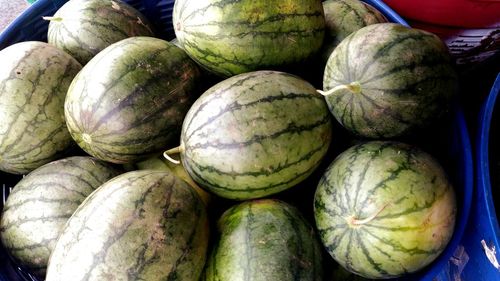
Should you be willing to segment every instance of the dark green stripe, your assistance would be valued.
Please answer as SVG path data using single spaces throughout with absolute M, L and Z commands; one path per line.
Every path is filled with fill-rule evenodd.
M 206 119 L 206 121 L 201 124 L 197 127 L 191 130 L 189 135 L 185 139 L 186 144 L 190 140 L 194 133 L 200 130 L 204 127 L 211 124 L 220 117 L 228 113 L 247 108 L 254 106 L 260 106 L 263 104 L 267 104 L 272 103 L 278 101 L 286 101 L 300 99 L 316 99 L 320 100 L 324 99 L 320 96 L 311 94 L 295 93 L 290 93 L 277 96 L 269 96 L 247 103 L 243 104 L 238 102 L 238 99 L 235 98 L 235 101 L 227 105 L 216 114 Z M 188 126 L 185 128 L 190 128 L 193 121 L 201 110 L 206 106 L 210 106 L 210 104 L 214 102 L 215 98 L 199 106 L 195 112 L 191 116 Z M 263 82 L 252 84 L 252 88 L 253 87 L 270 82 L 268 81 L 263 81 Z M 226 91 L 220 91 L 221 94 Z
M 252 204 L 248 204 L 246 207 L 247 211 L 247 222 L 245 225 L 245 239 L 246 243 L 244 249 L 245 247 L 245 257 L 246 265 L 244 268 L 244 281 L 250 281 L 253 279 L 252 266 L 251 262 L 254 259 L 252 239 L 251 234 L 252 234 L 252 230 L 256 227 L 255 224 L 254 214 L 252 212 Z
M 370 78 L 370 80 L 362 80 L 364 76 L 368 70 L 380 57 L 388 55 L 389 51 L 394 47 L 399 45 L 403 42 L 407 40 L 420 40 L 430 38 L 434 39 L 432 35 L 419 33 L 415 34 L 415 32 L 409 32 L 397 37 L 392 39 L 392 40 L 382 47 L 377 50 L 369 64 L 368 62 L 364 67 L 359 73 L 358 79 L 362 81 L 361 83 L 367 83 L 374 78 Z M 430 57 L 428 56 L 423 58 L 424 61 Z M 375 76 L 381 78 L 385 75 L 380 75 Z M 429 58 L 433 60 L 433 57 Z M 404 68 L 406 66 L 400 66 Z M 376 32 L 376 29 L 373 31 Z M 345 64 L 348 65 L 350 64 Z
M 3 210 L 4 214 L 12 209 L 12 212 L 17 215 L 17 208 L 23 206 L 24 204 L 31 203 L 51 203 L 65 205 L 74 205 L 79 206 L 83 199 L 71 200 L 70 200 L 66 198 L 57 199 L 45 197 L 38 197 L 20 200 L 15 203 L 11 204 L 7 203 L 4 208 Z M 41 213 L 32 213 L 38 215 L 43 214 Z M 23 213 L 23 215 L 28 215 L 25 213 Z M 17 221 L 13 222 L 16 223 Z
M 383 264 L 375 262 L 375 261 L 371 256 L 370 251 L 368 251 L 367 247 L 365 244 L 365 240 L 360 237 L 360 233 L 355 231 L 355 235 L 357 243 L 361 249 L 362 252 L 366 258 L 366 259 L 371 266 L 376 271 L 381 275 L 387 275 L 388 273 L 387 271 L 382 268 Z
M 207 171 L 211 173 L 215 173 L 221 175 L 229 176 L 233 177 L 242 176 L 251 176 L 255 177 L 262 176 L 269 176 L 281 172 L 281 171 L 296 165 L 311 158 L 315 154 L 325 149 L 324 145 L 320 145 L 320 146 L 310 151 L 304 155 L 296 161 L 292 162 L 287 162 L 285 165 L 279 166 L 270 170 L 266 169 L 261 170 L 255 172 L 251 171 L 239 173 L 233 171 L 229 172 L 223 171 L 212 166 L 202 166 L 197 163 L 193 162 L 189 162 L 188 166 L 192 166 L 196 167 L 200 171 Z M 286 182 L 290 182 L 294 180 L 305 173 L 299 173 L 293 180 L 280 183 L 277 183 L 276 186 L 281 185 Z M 258 190 L 272 188 L 270 187 L 265 187 L 261 188 L 253 188 L 249 190 L 246 190 L 246 192 L 250 192 L 253 190 Z M 313 167 L 309 168 L 306 172 L 310 170 L 316 168 L 314 164 Z M 217 188 L 225 189 L 224 187 L 218 186 L 216 185 Z M 320 158 L 317 163 L 321 161 Z M 242 192 L 245 190 L 241 190 Z
M 54 237 L 52 238 L 39 240 L 41 241 L 38 243 L 25 245 L 20 247 L 10 247 L 10 245 L 5 245 L 7 249 L 11 252 L 19 252 L 28 251 L 28 255 L 31 251 L 38 249 L 39 248 L 44 248 L 48 251 L 50 252 L 51 250 L 49 246 L 49 244 L 56 240 L 57 238 L 58 237 Z M 16 253 L 18 254 L 13 254 L 15 255 L 19 255 L 23 253 Z
M 376 235 L 369 230 L 365 228 L 364 227 L 363 232 L 363 233 L 374 238 L 380 242 L 391 247 L 394 251 L 401 252 L 411 256 L 418 255 L 424 255 L 428 256 L 435 255 L 441 252 L 441 248 L 433 250 L 424 250 L 417 247 L 411 248 L 405 248 L 402 244 L 395 240 L 383 238 Z
M 446 68 L 449 64 L 440 57 L 439 56 L 437 60 L 435 57 L 428 58 L 430 57 L 428 56 L 421 61 L 416 61 L 408 64 L 402 65 L 398 65 L 388 70 L 383 73 L 377 75 L 363 80 L 361 76 L 358 81 L 362 84 L 360 85 L 365 85 L 376 81 L 386 77 L 390 75 L 398 73 L 402 71 L 412 71 L 417 68 L 429 68 L 434 69 L 440 66 L 445 66 Z M 416 75 L 415 78 L 419 78 Z M 435 77 L 434 75 L 430 78 Z
M 192 169 L 188 168 L 190 172 L 194 174 L 196 178 L 213 188 L 232 192 L 243 193 L 252 193 L 255 191 L 266 190 L 274 188 L 281 186 L 285 186 L 285 185 L 290 183 L 305 175 L 310 174 L 317 166 L 322 161 L 320 159 L 309 168 L 303 172 L 296 174 L 295 177 L 288 180 L 283 181 L 271 184 L 266 186 L 254 188 L 243 190 L 235 190 L 230 187 L 224 187 L 217 184 L 213 182 L 209 182 L 200 175 L 199 173 Z M 193 162 L 194 166 L 197 165 Z
M 33 222 L 41 222 L 43 223 L 52 221 L 56 221 L 60 220 L 65 221 L 71 217 L 71 214 L 64 214 L 66 215 L 61 215 L 46 217 L 26 218 L 22 219 L 18 219 L 7 224 L 3 224 L 0 229 L 0 232 L 3 232 L 12 227 L 17 227 L 23 224 Z
M 135 207 L 133 213 L 136 214 L 131 219 L 122 221 L 123 224 L 114 228 L 115 232 L 114 231 L 113 235 L 110 234 L 104 244 L 99 253 L 94 254 L 92 257 L 92 263 L 87 267 L 88 269 L 85 274 L 80 280 L 89 280 L 92 273 L 96 267 L 104 263 L 109 249 L 126 234 L 129 227 L 137 221 L 134 217 L 142 217 L 143 207 L 147 197 L 149 195 L 160 185 L 162 179 L 160 179 L 149 185 L 143 193 L 140 198 L 135 201 Z M 83 225 L 80 231 L 85 230 L 85 225 Z M 142 178 L 147 177 L 147 175 L 140 177 Z M 80 235 L 74 235 L 77 237 Z M 96 215 L 92 213 L 91 215 Z
M 360 94 L 361 97 L 374 107 L 383 110 L 384 114 L 388 115 L 396 121 L 403 124 L 408 125 L 409 125 L 413 122 L 410 120 L 405 120 L 403 116 L 397 111 L 390 110 L 390 108 L 385 108 L 382 106 L 376 103 L 375 99 L 365 94 L 361 93 Z M 366 118 L 368 119 L 362 119 L 367 123 L 371 122 L 370 118 Z M 382 109 L 387 109 L 385 110 Z
M 263 36 L 267 38 L 274 38 L 294 36 L 303 37 L 313 37 L 324 32 L 323 26 L 318 28 L 299 30 L 273 31 L 265 31 L 255 30 L 251 29 L 234 34 L 235 33 L 218 33 L 217 35 L 213 35 L 209 36 L 204 32 L 189 32 L 189 35 L 197 39 L 202 39 L 210 41 L 216 41 L 228 39 L 241 38 L 251 36 L 255 40 L 259 40 L 258 36 Z M 248 66 L 255 65 L 255 63 L 244 63 L 241 61 L 234 58 L 230 59 L 225 58 L 225 60 L 234 64 L 244 65 Z M 184 43 L 186 46 L 186 42 L 190 47 L 194 47 L 197 44 L 194 42 L 187 41 Z M 208 49 L 195 48 L 204 53 L 211 52 Z M 238 44 L 237 40 L 234 44 Z M 248 46 L 245 44 L 241 46 Z
M 331 119 L 330 115 L 326 115 L 320 120 L 312 124 L 306 125 L 298 125 L 291 123 L 284 129 L 268 135 L 254 135 L 250 140 L 242 142 L 222 143 L 212 143 L 208 142 L 203 144 L 199 143 L 186 147 L 186 151 L 192 151 L 197 149 L 216 148 L 219 150 L 234 149 L 241 149 L 249 146 L 256 143 L 260 143 L 265 140 L 270 140 L 275 139 L 287 134 L 299 134 L 306 131 L 311 131 L 323 125 L 330 123 Z M 323 149 L 323 146 L 319 147 Z
M 342 233 L 335 235 L 332 241 L 322 241 L 325 245 L 325 247 L 329 253 L 334 253 L 338 247 L 338 246 L 343 244 L 342 240 L 345 239 L 350 239 L 350 238 L 352 234 L 352 229 L 347 227 L 343 229 Z M 321 232 L 319 229 L 321 237 L 326 237 Z M 349 241 L 346 242 L 349 243 Z
M 173 74 L 169 72 L 161 72 L 161 73 L 154 75 L 150 77 L 140 85 L 136 86 L 126 97 L 117 104 L 117 106 L 109 110 L 95 122 L 94 126 L 87 131 L 87 133 L 92 133 L 99 129 L 100 126 L 107 123 L 109 119 L 113 117 L 116 114 L 122 111 L 122 110 L 135 104 L 137 99 L 145 95 L 152 95 L 146 88 L 155 82 L 162 81 L 166 78 L 170 77 Z M 168 49 L 161 49 L 156 52 L 153 52 L 159 54 L 163 52 L 168 51 Z M 101 96 L 105 96 L 104 92 Z
M 51 149 L 49 150 L 58 152 L 57 151 L 58 146 L 48 145 L 46 147 L 46 144 L 54 141 L 54 137 L 60 133 L 66 132 L 67 128 L 63 125 L 59 126 L 43 139 L 39 141 L 36 145 L 26 147 L 26 150 L 18 151 L 14 154 L 4 154 L 3 159 L 8 159 L 11 164 L 25 163 L 25 160 L 29 160 L 30 163 L 39 163 L 44 161 L 48 159 L 53 159 L 55 158 L 53 154 L 47 153 L 47 149 Z M 38 147 L 44 147 L 46 150 L 40 149 L 39 153 L 33 155 L 29 152 Z M 48 154 L 48 156 L 44 158 L 39 157 L 44 154 Z M 67 147 L 63 147 L 58 151 L 63 151 Z M 19 134 L 19 138 L 23 136 L 23 134 Z M 16 127 L 16 131 L 18 129 L 17 126 L 10 126 L 12 127 Z M 22 144 L 19 141 L 15 144 Z

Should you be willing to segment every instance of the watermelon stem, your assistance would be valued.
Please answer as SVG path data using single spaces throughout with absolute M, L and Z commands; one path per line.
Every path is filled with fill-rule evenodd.
M 170 156 L 172 154 L 178 154 L 182 152 L 181 146 L 179 146 L 168 150 L 163 153 L 163 155 L 166 159 L 172 163 L 177 165 L 181 163 L 180 161 L 175 159 Z
M 42 17 L 43 20 L 52 21 L 57 21 L 59 22 L 63 20 L 63 18 L 59 17 L 55 17 L 46 16 Z
M 316 91 L 324 96 L 328 96 L 344 90 L 348 90 L 355 94 L 360 93 L 361 93 L 361 84 L 358 82 L 356 81 L 349 84 L 347 84 L 339 85 L 327 91 L 318 90 Z
M 351 226 L 357 226 L 365 224 L 370 222 L 376 218 L 387 206 L 391 204 L 390 202 L 388 203 L 387 203 L 383 206 L 376 212 L 372 215 L 364 219 L 358 220 L 354 215 L 347 218 L 346 217 L 347 223 Z

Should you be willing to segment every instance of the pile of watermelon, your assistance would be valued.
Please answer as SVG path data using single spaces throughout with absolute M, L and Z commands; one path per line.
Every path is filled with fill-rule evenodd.
M 239 0 L 176 0 L 173 12 L 174 43 L 155 37 L 155 29 L 139 11 L 117 0 L 70 0 L 56 13 L 45 18 L 49 23 L 48 42 L 21 42 L 0 51 L 0 171 L 24 176 L 13 189 L 4 206 L 0 223 L 0 240 L 15 263 L 41 280 L 211 280 L 330 280 L 399 278 L 423 269 L 438 257 L 452 237 L 457 210 L 454 188 L 440 162 L 415 140 L 429 133 L 430 127 L 446 124 L 457 87 L 457 76 L 445 44 L 431 33 L 388 22 L 376 9 L 357 0 Z

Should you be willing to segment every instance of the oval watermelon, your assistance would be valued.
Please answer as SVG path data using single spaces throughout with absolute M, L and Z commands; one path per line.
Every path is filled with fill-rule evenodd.
M 75 78 L 69 90 L 65 104 L 65 114 L 69 131 L 78 144 L 89 154 L 103 160 L 115 163 L 126 163 L 141 159 L 160 151 L 171 142 L 179 137 L 181 127 L 184 116 L 198 94 L 198 81 L 200 74 L 198 67 L 181 49 L 166 41 L 149 37 L 133 37 L 118 42 L 108 47 L 91 60 Z
M 322 268 L 321 249 L 313 228 L 305 219 L 296 208 L 282 201 L 266 199 L 245 202 L 228 209 L 218 221 L 219 236 L 207 262 L 203 280 L 208 281 L 225 281 L 244 280 L 263 281 L 267 280 L 280 281 L 298 280 L 303 281 L 322 281 Z
M 359 0 L 328 0 L 322 2 L 324 11 L 326 24 L 325 33 L 325 37 L 322 50 L 321 52 L 322 60 L 325 64 L 333 51 L 339 43 L 352 33 L 368 25 L 385 22 L 388 21 L 379 11 L 367 4 Z
M 76 156 L 48 163 L 31 172 L 16 185 L 5 203 L 0 224 L 0 237 L 5 248 L 18 263 L 24 268 L 40 277 L 44 277 L 48 259 L 66 222 L 81 203 L 98 187 L 113 177 L 118 175 L 119 171 L 106 163 L 90 157 L 80 157 Z
M 82 66 L 73 58 L 57 48 L 46 43 L 32 41 L 14 44 L 0 51 L 0 99 L 0 170 L 16 174 L 24 174 L 58 158 L 73 144 L 64 119 L 64 99 L 71 82 Z
M 442 252 L 452 236 L 456 215 L 456 203 L 454 190 L 443 169 L 436 160 L 426 153 L 410 145 L 394 142 L 375 141 L 353 146 L 338 156 L 326 171 L 318 186 L 314 201 L 314 208 L 316 223 L 322 242 L 332 257 L 347 270 L 367 278 L 391 278 L 417 271 L 430 263 Z
M 261 197 L 276 193 L 295 185 L 310 175 L 319 164 L 326 153 L 331 140 L 332 128 L 331 116 L 324 100 L 309 83 L 295 76 L 283 72 L 265 71 L 259 71 L 238 75 L 223 81 L 208 90 L 196 101 L 187 114 L 182 127 L 180 152 L 183 165 L 194 180 L 214 193 L 225 198 L 242 200 Z
M 323 42 L 325 21 L 321 1 L 315 0 L 244 0 L 240 1 L 226 0 L 209 0 L 205 1 L 191 0 L 177 0 L 174 5 L 173 22 L 177 38 L 188 54 L 199 63 L 208 69 L 222 76 L 230 76 L 241 73 L 264 69 L 271 69 L 303 61 L 315 54 L 320 48 Z
M 205 206 L 195 191 L 184 182 L 168 172 L 146 170 L 125 173 L 107 182 L 86 199 L 69 220 L 58 241 L 49 262 L 46 281 L 75 281 L 84 280 L 88 281 L 117 280 L 198 280 L 204 265 L 208 241 L 208 223 Z
M 449 109 L 450 100 L 457 90 L 457 75 L 453 67 L 447 47 L 437 36 L 427 32 L 392 23 L 382 23 L 367 26 L 348 36 L 334 51 L 328 61 L 324 76 L 323 85 L 330 110 L 338 121 L 347 129 L 360 136 L 372 138 L 389 138 L 413 133 L 417 130 L 426 127 Z
M 131 37 L 138 36 L 154 36 L 151 26 L 148 21 L 141 13 L 131 6 L 119 0 L 71 0 L 66 3 L 55 13 L 53 17 L 43 17 L 50 21 L 47 38 L 49 43 L 58 47 L 70 54 L 84 65 L 93 57 L 98 53 L 110 45 L 121 40 Z

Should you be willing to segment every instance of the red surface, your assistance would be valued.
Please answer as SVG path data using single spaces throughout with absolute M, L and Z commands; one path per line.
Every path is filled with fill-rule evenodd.
M 500 28 L 500 0 L 382 0 L 403 17 L 421 22 L 448 26 L 452 26 L 468 28 Z

